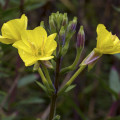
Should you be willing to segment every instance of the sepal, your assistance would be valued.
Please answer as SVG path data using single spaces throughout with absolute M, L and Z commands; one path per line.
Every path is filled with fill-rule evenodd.
M 80 65 L 80 66 L 84 66 L 88 65 L 88 70 L 91 70 L 94 66 L 97 61 L 102 55 L 102 54 L 97 51 L 95 50 L 97 49 L 93 49 L 93 50 L 83 61 Z
M 50 61 L 41 61 L 47 68 L 52 69 L 53 69 L 53 66 Z

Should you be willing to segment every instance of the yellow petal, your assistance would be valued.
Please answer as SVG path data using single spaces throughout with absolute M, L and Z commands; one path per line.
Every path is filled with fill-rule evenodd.
M 53 58 L 55 56 L 51 56 L 51 55 L 55 49 L 56 49 L 57 45 L 56 41 L 54 40 L 56 36 L 56 34 L 53 34 L 47 37 L 47 34 L 44 28 L 40 27 L 38 27 L 33 30 L 24 30 L 26 31 L 22 32 L 21 37 L 22 40 L 17 41 L 12 45 L 17 48 L 19 52 L 19 54 L 21 58 L 24 62 L 26 66 L 28 66 L 32 65 L 38 61 L 39 60 L 49 60 Z
M 40 27 L 37 27 L 33 30 L 25 30 L 27 31 L 23 32 L 21 38 L 22 36 L 22 39 L 24 42 L 25 43 L 28 45 L 30 45 L 30 46 L 35 48 L 38 49 L 42 46 L 43 46 L 43 45 L 45 42 L 47 38 L 47 34 L 44 28 L 43 28 L 39 26 Z
M 110 38 L 111 38 L 111 34 L 112 36 L 111 32 L 109 32 L 107 31 L 105 26 L 103 24 L 99 24 L 97 27 L 97 48 L 102 50 L 103 48 L 107 46 L 111 46 L 113 43 Z
M 54 40 L 57 34 L 55 33 L 50 35 L 49 35 L 46 41 L 44 50 L 47 55 L 51 55 L 54 50 L 55 50 L 57 46 L 57 42 Z
M 31 53 L 32 55 L 32 49 L 28 46 L 21 40 L 17 41 L 12 45 L 12 46 L 18 49 L 20 49 L 28 53 Z
M 115 54 L 120 53 L 120 42 L 119 38 L 115 35 L 112 35 L 113 39 L 112 37 L 113 43 L 114 44 L 110 47 L 111 46 L 106 47 L 106 49 L 104 49 L 103 53 L 106 54 Z
M 116 35 L 112 35 L 112 33 L 106 30 L 105 26 L 103 24 L 99 24 L 97 28 L 97 35 L 98 33 L 97 40 L 97 49 L 96 47 L 97 51 L 98 51 L 103 54 L 113 54 L 120 53 L 120 41 Z
M 38 60 L 49 60 L 55 57 L 53 56 L 42 56 L 44 57 L 39 57 Z
M 1 31 L 2 32 L 2 36 L 6 38 L 11 39 L 11 43 L 15 43 L 14 42 L 21 39 L 21 32 L 26 29 L 27 25 L 27 17 L 23 14 L 20 19 L 17 19 L 11 20 L 3 24 Z
M 10 44 L 14 42 L 13 40 L 6 38 L 2 36 L 0 36 L 0 42 L 4 43 L 5 44 Z
M 20 49 L 18 49 L 18 52 L 22 60 L 24 61 L 25 65 L 26 66 L 30 66 L 36 63 L 37 61 L 36 57 L 31 54 L 24 51 Z

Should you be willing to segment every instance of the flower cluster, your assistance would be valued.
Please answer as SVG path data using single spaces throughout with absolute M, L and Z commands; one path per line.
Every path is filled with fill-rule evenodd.
M 39 60 L 49 60 L 53 58 L 55 56 L 52 56 L 53 51 L 56 49 L 57 45 L 56 41 L 54 40 L 56 36 L 56 33 L 52 34 L 48 36 L 47 37 L 47 33 L 43 27 L 39 26 L 32 30 L 27 30 L 27 17 L 23 14 L 20 19 L 16 19 L 8 21 L 8 22 L 3 24 L 1 31 L 2 32 L 2 36 L 0 36 L 0 42 L 4 43 L 5 44 L 13 44 L 12 46 L 18 49 L 18 52 L 21 58 L 24 62 L 26 66 L 29 66 L 34 64 Z
M 59 12 L 55 13 L 50 16 L 49 20 L 51 35 L 47 36 L 47 32 L 46 31 L 43 27 L 39 26 L 32 30 L 27 30 L 27 21 L 28 21 L 27 17 L 23 14 L 20 19 L 14 19 L 4 23 L 1 29 L 2 36 L 0 36 L 0 42 L 4 43 L 5 44 L 13 44 L 12 46 L 18 49 L 18 52 L 21 58 L 24 62 L 26 66 L 29 66 L 34 64 L 39 60 L 49 60 L 53 58 L 55 56 L 52 56 L 53 51 L 55 50 L 57 46 L 57 42 L 54 40 L 56 36 L 56 33 L 51 32 L 53 31 L 56 32 L 56 28 L 60 30 L 59 38 L 65 39 L 65 32 L 64 27 L 68 22 L 67 14 L 59 14 Z M 111 35 L 113 34 L 105 29 L 107 28 L 102 24 L 99 24 L 97 27 L 97 46 L 93 50 L 85 59 L 81 64 L 82 65 L 88 65 L 94 62 L 104 54 L 113 54 L 120 53 L 120 42 L 119 38 L 115 35 Z M 68 34 L 68 37 L 66 35 L 66 39 L 68 38 L 68 40 L 64 41 L 64 46 L 62 45 L 63 49 L 62 47 L 61 53 L 62 55 L 66 54 L 69 44 L 69 37 L 71 34 L 75 33 L 74 32 L 73 27 L 76 28 L 77 21 L 76 17 L 69 23 L 68 27 L 68 31 L 69 29 L 69 26 L 72 31 L 73 33 L 72 33 L 69 31 L 70 35 Z M 84 46 L 85 37 L 84 34 L 83 27 L 81 27 L 79 33 L 78 31 L 77 47 L 78 49 L 81 44 L 83 48 Z M 59 23 L 63 24 L 63 27 L 60 26 Z M 57 26 L 55 28 L 55 21 Z M 55 20 L 59 17 L 58 21 Z

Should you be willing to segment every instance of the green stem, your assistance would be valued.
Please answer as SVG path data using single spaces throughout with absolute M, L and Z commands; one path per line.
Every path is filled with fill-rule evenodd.
M 55 84 L 55 92 L 52 97 L 51 103 L 50 110 L 49 120 L 53 120 L 56 109 L 56 102 L 57 98 L 58 94 L 57 96 L 58 92 L 58 87 L 59 83 L 58 85 L 59 81 L 59 77 L 60 69 L 60 64 L 61 58 L 59 58 L 61 57 L 57 58 L 56 63 L 56 70 L 55 81 L 54 86 Z
M 49 84 L 52 89 L 54 89 L 53 84 L 48 71 L 44 64 L 41 64 L 46 77 Z
M 55 83 L 56 95 L 58 91 L 59 78 L 60 68 L 60 64 L 61 58 L 58 58 L 56 62 L 56 72 L 55 79 Z
M 49 90 L 49 86 L 48 82 L 45 77 L 40 67 L 39 66 L 38 71 L 41 77 L 43 83 Z
M 62 69 L 60 73 L 62 74 L 75 69 L 76 66 L 80 58 L 80 56 L 82 52 L 82 47 L 81 49 L 77 49 L 77 54 L 75 59 L 72 65 L 71 65 L 67 67 Z
M 86 66 L 86 65 L 82 66 L 75 72 L 75 73 L 71 78 L 64 86 L 63 88 L 60 88 L 62 89 L 58 92 L 58 96 L 59 95 L 65 91 L 68 86 L 70 86 L 77 76 L 83 71 Z
M 53 120 L 55 112 L 56 106 L 56 102 L 57 96 L 55 95 L 53 95 L 51 101 L 50 111 L 49 120 Z

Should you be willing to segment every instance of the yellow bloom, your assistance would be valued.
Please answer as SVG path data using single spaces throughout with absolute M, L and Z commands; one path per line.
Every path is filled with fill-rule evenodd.
M 120 42 L 119 38 L 115 35 L 111 35 L 113 34 L 105 29 L 107 28 L 102 24 L 99 24 L 97 27 L 97 46 L 94 50 L 97 52 L 101 53 L 102 54 L 113 54 L 120 53 Z
M 52 34 L 47 37 L 47 33 L 46 33 L 45 29 L 39 26 L 40 27 L 37 27 L 33 30 L 26 30 L 23 32 L 22 32 L 21 36 L 22 40 L 18 41 L 13 44 L 13 46 L 17 48 L 20 56 L 21 58 L 24 62 L 26 66 L 29 66 L 34 64 L 39 60 L 48 60 L 53 58 L 55 56 L 51 56 L 54 50 L 56 49 L 57 45 L 56 41 L 54 40 L 56 36 L 56 33 Z
M 97 27 L 97 44 L 96 48 L 94 48 L 92 52 L 84 59 L 80 65 L 80 66 L 87 65 L 88 65 L 88 67 L 89 71 L 92 67 L 93 69 L 93 67 L 97 61 L 102 55 L 103 54 L 113 54 L 120 53 L 120 42 L 119 38 L 115 35 L 111 35 L 113 34 L 105 29 L 107 28 L 102 24 L 99 24 Z
M 11 44 L 19 40 L 21 40 L 21 33 L 22 31 L 27 29 L 27 17 L 23 14 L 20 19 L 14 19 L 7 22 L 3 24 L 1 31 L 2 33 L 2 37 L 0 34 L 0 42 L 4 43 L 5 44 Z

